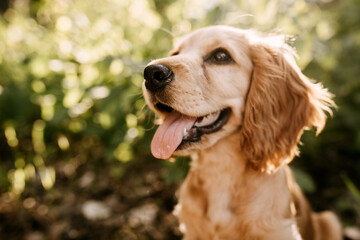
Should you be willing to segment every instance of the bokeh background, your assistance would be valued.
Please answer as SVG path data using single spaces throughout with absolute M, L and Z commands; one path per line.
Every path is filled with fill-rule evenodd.
M 177 221 L 171 213 L 176 202 L 175 191 L 188 170 L 188 158 L 182 158 L 160 161 L 151 157 L 149 145 L 155 129 L 154 116 L 145 105 L 141 92 L 143 67 L 152 59 L 166 56 L 176 38 L 198 28 L 215 24 L 225 24 L 245 29 L 254 28 L 260 31 L 284 33 L 295 37 L 291 44 L 299 54 L 298 63 L 306 75 L 321 82 L 334 93 L 338 108 L 322 133 L 317 138 L 312 130 L 302 137 L 301 155 L 291 165 L 301 186 L 316 211 L 331 209 L 337 213 L 346 229 L 347 239 L 359 239 L 360 209 L 360 0 L 179 0 L 1 0 L 0 31 L 0 239 L 22 239 L 29 240 L 52 239 L 181 239 Z

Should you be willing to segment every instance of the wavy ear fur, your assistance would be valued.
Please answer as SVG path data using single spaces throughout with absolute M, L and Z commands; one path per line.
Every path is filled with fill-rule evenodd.
M 253 43 L 251 47 L 251 57 L 254 66 L 251 83 L 246 103 L 243 124 L 241 131 L 241 143 L 242 149 L 245 155 L 254 168 L 264 171 L 271 171 L 282 165 L 291 161 L 294 156 L 298 154 L 298 149 L 297 145 L 305 128 L 315 126 L 318 134 L 323 128 L 327 117 L 326 112 L 332 114 L 330 107 L 335 106 L 334 102 L 331 99 L 331 94 L 319 83 L 315 84 L 301 72 L 294 59 L 292 49 L 284 43 L 280 46 L 273 46 L 262 40 L 261 42 Z

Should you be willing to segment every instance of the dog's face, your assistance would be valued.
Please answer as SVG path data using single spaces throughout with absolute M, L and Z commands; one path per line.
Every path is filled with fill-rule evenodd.
M 158 114 L 164 122 L 155 135 L 152 146 L 152 153 L 159 158 L 169 158 L 172 154 L 179 155 L 187 155 L 194 151 L 208 148 L 219 140 L 239 129 L 242 121 L 245 100 L 249 87 L 253 66 L 249 54 L 249 45 L 243 31 L 227 27 L 217 26 L 198 30 L 183 38 L 174 49 L 170 57 L 152 61 L 144 71 L 145 80 L 143 86 L 143 91 L 146 101 L 150 108 Z
M 294 61 L 292 49 L 285 43 L 283 36 L 263 36 L 253 31 L 246 31 L 224 26 L 215 26 L 198 30 L 184 37 L 175 48 L 170 57 L 153 61 L 145 68 L 143 90 L 147 104 L 163 121 L 154 136 L 151 147 L 154 156 L 165 159 L 173 155 L 187 155 L 193 152 L 206 149 L 235 132 L 239 133 L 239 146 L 244 156 L 255 168 L 267 170 L 288 162 L 298 153 L 297 144 L 303 131 L 307 127 L 315 126 L 319 132 L 325 124 L 326 116 L 325 112 L 331 112 L 330 107 L 334 105 L 329 92 L 319 84 L 314 83 L 304 75 Z

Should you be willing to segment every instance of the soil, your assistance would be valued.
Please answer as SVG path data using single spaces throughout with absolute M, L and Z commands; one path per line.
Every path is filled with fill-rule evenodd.
M 42 187 L 39 179 L 29 182 L 22 195 L 15 198 L 10 193 L 3 193 L 0 197 L 0 239 L 18 240 L 67 239 L 82 239 L 91 240 L 108 239 L 135 240 L 141 239 L 148 240 L 154 239 L 159 240 L 172 240 L 181 239 L 181 234 L 178 228 L 178 222 L 172 211 L 176 203 L 175 193 L 177 188 L 176 184 L 165 184 L 163 180 L 162 161 L 152 159 L 152 163 L 142 165 L 141 163 L 133 164 L 127 168 L 122 178 L 111 177 L 111 167 L 98 170 L 94 170 L 91 165 L 84 165 L 76 169 L 77 173 L 67 177 L 64 173 L 65 165 L 61 164 L 56 165 L 57 180 L 55 185 L 52 189 L 45 191 Z

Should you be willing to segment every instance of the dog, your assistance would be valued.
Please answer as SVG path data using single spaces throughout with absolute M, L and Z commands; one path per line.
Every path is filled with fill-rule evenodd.
M 310 128 L 316 128 L 318 133 L 322 130 L 334 104 L 331 93 L 319 83 L 315 83 L 303 74 L 294 60 L 295 53 L 282 36 L 265 35 L 253 30 L 243 30 L 227 26 L 212 26 L 197 30 L 183 37 L 176 45 L 169 57 L 152 61 L 144 70 L 143 94 L 146 102 L 162 122 L 155 133 L 151 145 L 151 152 L 156 158 L 167 159 L 172 156 L 191 155 L 190 171 L 179 190 L 178 214 L 185 240 L 255 240 L 259 239 L 280 240 L 335 240 L 342 239 L 342 227 L 335 214 L 329 211 L 314 213 L 294 179 L 288 164 L 299 153 L 298 146 L 303 131 Z

